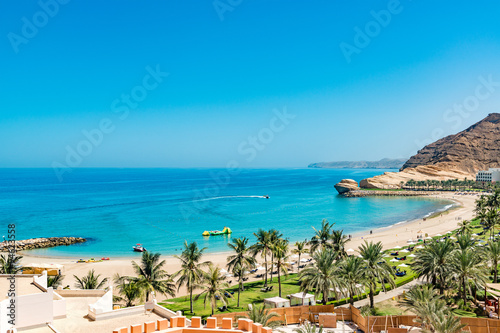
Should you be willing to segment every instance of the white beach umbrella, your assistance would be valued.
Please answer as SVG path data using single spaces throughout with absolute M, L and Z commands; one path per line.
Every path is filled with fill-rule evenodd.
M 290 257 L 295 259 L 299 258 L 299 255 L 295 254 L 296 255 L 293 255 Z
M 473 236 L 477 236 L 479 235 L 475 233 L 473 234 L 471 235 Z
M 399 246 L 395 246 L 394 249 L 400 249 L 403 247 Z
M 448 230 L 447 234 L 451 234 L 453 232 L 449 231 Z
M 398 265 L 398 267 L 409 267 L 409 266 L 405 264 L 400 264 L 402 265 Z
M 413 242 L 409 242 L 411 243 L 408 243 L 408 245 L 415 245 L 417 244 Z
M 405 249 L 400 251 L 400 252 L 406 253 L 411 252 Z
M 442 235 L 438 233 L 438 234 L 435 235 L 437 236 L 442 236 Z
M 481 246 L 482 248 L 483 244 L 481 243 L 479 243 L 475 246 Z
M 302 263 L 304 263 L 308 262 L 308 260 L 303 258 L 299 261 Z
M 394 258 L 389 261 L 391 262 L 398 262 L 398 260 Z
M 415 248 L 419 249 L 423 249 L 425 247 L 421 245 L 420 245 Z
M 416 255 L 415 254 L 412 254 L 408 255 L 408 257 L 416 257 Z
M 233 277 L 233 275 L 231 274 L 227 274 L 224 276 L 229 277 Z
M 227 270 L 224 269 L 220 269 L 220 273 L 227 273 Z
M 363 256 L 359 254 L 358 256 L 359 258 L 363 258 Z
M 265 268 L 263 267 L 258 267 L 257 270 L 260 271 L 265 271 Z
M 452 236 L 450 236 L 450 239 L 455 240 L 456 240 L 456 238 Z
M 354 252 L 356 251 L 351 248 L 350 248 L 345 251 L 347 252 Z
M 432 238 L 428 236 L 424 239 L 431 240 Z

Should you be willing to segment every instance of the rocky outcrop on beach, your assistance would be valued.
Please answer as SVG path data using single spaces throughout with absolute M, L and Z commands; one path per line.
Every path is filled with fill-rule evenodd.
M 343 194 L 346 197 L 360 197 L 383 196 L 385 197 L 389 196 L 404 197 L 423 196 L 436 195 L 437 192 L 433 191 L 393 191 L 387 190 L 389 191 L 379 190 L 353 190 L 355 191 L 350 191 Z
M 357 190 L 359 189 L 358 183 L 355 181 L 351 179 L 344 179 L 335 185 L 334 186 L 336 190 L 337 190 L 339 194 L 343 194 L 350 191 Z
M 500 113 L 494 113 L 489 115 L 484 119 L 461 132 L 446 137 L 426 146 L 420 150 L 405 163 L 399 172 L 387 172 L 382 175 L 362 180 L 359 186 L 363 188 L 372 188 L 389 189 L 400 188 L 402 183 L 406 183 L 410 179 L 417 181 L 424 180 L 475 179 L 476 173 L 480 170 L 488 170 L 489 168 L 500 167 Z
M 52 237 L 48 238 L 36 238 L 24 240 L 15 241 L 16 251 L 27 250 L 41 248 L 47 248 L 64 245 L 70 245 L 78 243 L 82 243 L 86 241 L 86 238 L 74 237 Z M 0 242 L 0 252 L 7 252 L 9 247 L 13 245 L 8 242 Z

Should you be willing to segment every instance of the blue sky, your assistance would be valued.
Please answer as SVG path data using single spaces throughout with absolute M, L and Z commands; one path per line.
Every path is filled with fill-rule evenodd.
M 409 157 L 426 143 L 463 129 L 491 113 L 500 111 L 500 85 L 484 86 L 484 81 L 500 82 L 500 26 L 498 22 L 500 3 L 486 0 L 479 5 L 464 1 L 438 3 L 429 1 L 269 1 L 254 0 L 180 1 L 2 1 L 0 5 L 0 71 L 2 78 L 0 82 L 0 167 L 51 167 L 55 163 L 77 167 L 223 167 L 233 159 L 247 167 L 301 167 L 313 162 L 341 160 L 374 160 L 386 157 Z M 468 111 L 459 113 L 452 107 L 469 102 Z M 341 45 L 357 50 L 346 58 Z M 473 100 L 479 85 L 484 93 L 480 99 Z M 127 107 L 122 96 L 136 96 Z M 291 115 L 283 123 L 276 113 Z M 93 142 L 85 133 L 94 133 Z M 157 81 L 150 73 L 156 71 Z

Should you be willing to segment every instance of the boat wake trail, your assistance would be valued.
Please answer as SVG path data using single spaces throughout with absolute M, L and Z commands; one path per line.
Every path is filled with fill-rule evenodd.
M 244 198 L 255 198 L 266 199 L 269 197 L 263 196 L 255 196 L 257 195 L 249 196 L 240 195 L 238 196 L 224 196 L 209 198 L 202 199 L 196 200 L 192 200 L 196 202 L 205 201 L 218 200 L 225 199 Z

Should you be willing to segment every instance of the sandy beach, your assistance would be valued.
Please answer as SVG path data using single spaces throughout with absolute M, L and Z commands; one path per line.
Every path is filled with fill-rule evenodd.
M 412 221 L 402 224 L 395 225 L 377 230 L 373 230 L 373 234 L 355 237 L 347 243 L 346 248 L 351 248 L 355 250 L 365 241 L 382 242 L 385 249 L 406 245 L 409 239 L 416 239 L 418 235 L 424 235 L 434 236 L 437 234 L 444 234 L 449 231 L 456 229 L 458 223 L 462 220 L 471 220 L 474 214 L 475 201 L 479 195 L 458 195 L 454 193 L 437 194 L 433 197 L 451 200 L 457 202 L 460 206 L 435 217 L 424 220 L 422 219 Z M 63 273 L 65 277 L 63 281 L 63 286 L 68 285 L 74 289 L 74 279 L 73 275 L 82 276 L 86 274 L 89 270 L 93 269 L 103 277 L 107 277 L 112 278 L 114 274 L 127 275 L 135 275 L 132 269 L 131 260 L 138 262 L 141 258 L 137 257 L 126 259 L 120 259 L 94 263 L 76 263 L 76 259 L 40 257 L 25 255 L 22 260 L 22 264 L 35 263 L 52 263 L 64 265 Z M 224 269 L 228 253 L 219 253 L 217 254 L 208 254 L 204 256 L 204 261 L 210 261 Z M 176 258 L 169 256 L 164 256 L 166 263 L 165 269 L 171 274 L 177 271 L 180 267 L 179 262 Z M 185 295 L 185 290 L 181 289 L 177 296 Z M 236 285 L 236 278 L 231 281 L 231 285 Z M 250 281 L 257 280 L 252 276 L 250 276 Z M 259 257 L 259 262 L 264 263 L 263 259 Z

